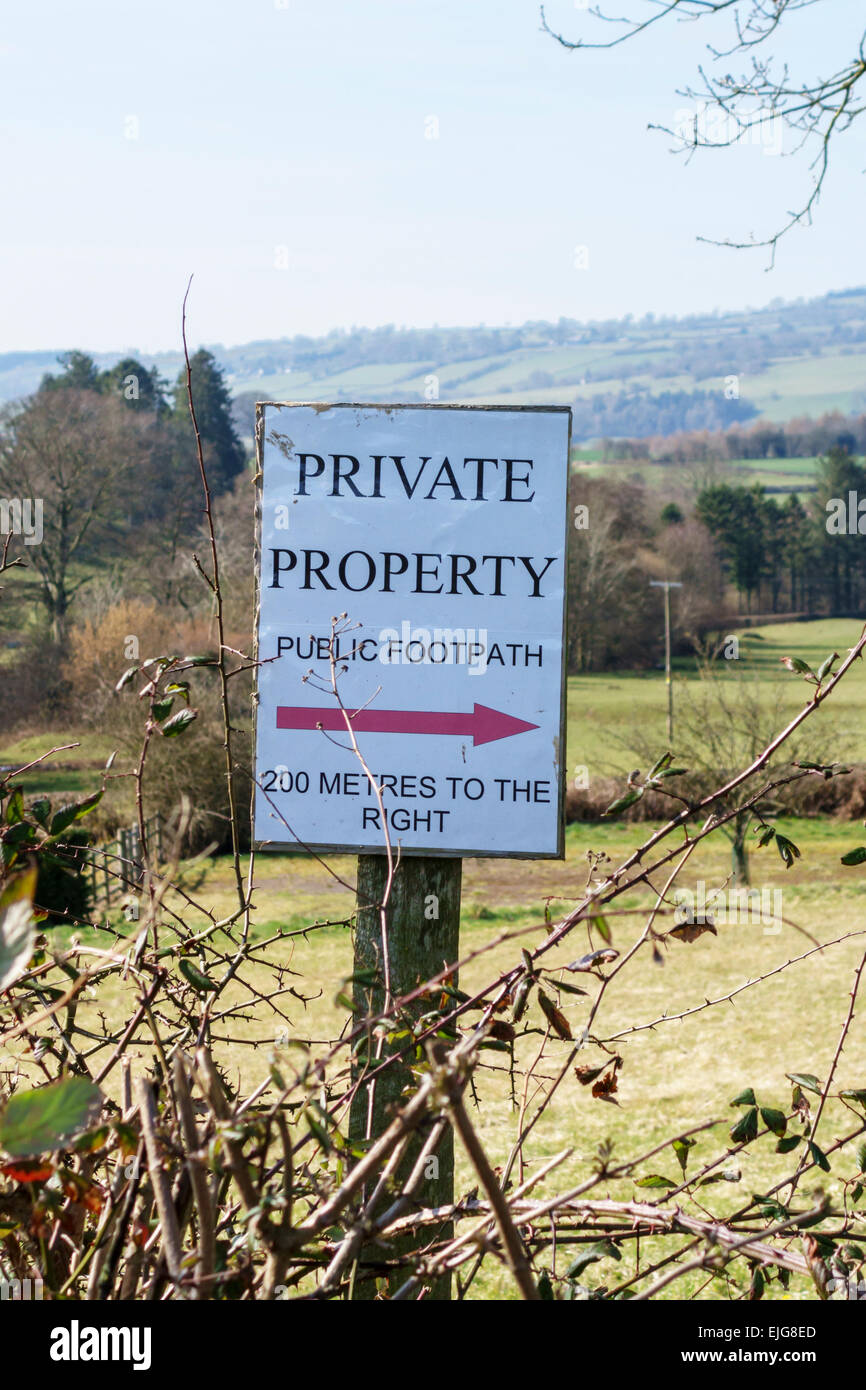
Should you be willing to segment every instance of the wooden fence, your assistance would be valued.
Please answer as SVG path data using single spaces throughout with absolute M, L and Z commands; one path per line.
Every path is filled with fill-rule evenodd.
M 88 850 L 89 869 L 93 902 L 109 906 L 113 903 L 140 889 L 143 871 L 140 834 L 138 824 L 120 829 L 116 838 L 103 845 Z M 156 864 L 163 859 L 163 835 L 161 817 L 156 813 L 145 821 L 145 830 L 152 862 Z

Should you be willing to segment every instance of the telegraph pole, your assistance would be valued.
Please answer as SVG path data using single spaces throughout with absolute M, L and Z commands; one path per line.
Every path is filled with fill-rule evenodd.
M 664 589 L 665 639 L 665 673 L 667 692 L 667 737 L 670 745 L 673 741 L 673 695 L 671 665 L 671 626 L 670 589 L 682 587 L 682 582 L 666 580 L 664 581 L 650 581 L 650 587 L 659 587 Z

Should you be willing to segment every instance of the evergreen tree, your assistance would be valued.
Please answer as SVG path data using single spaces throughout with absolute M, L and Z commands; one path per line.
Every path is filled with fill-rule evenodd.
M 231 398 L 221 370 L 212 354 L 205 349 L 199 349 L 191 358 L 191 384 L 197 420 L 202 439 L 210 484 L 216 492 L 224 491 L 230 487 L 234 479 L 245 468 L 245 456 L 232 419 Z M 189 424 L 186 372 L 184 369 L 179 375 L 174 394 L 173 414 L 178 423 Z
M 168 414 L 168 406 L 165 395 L 167 385 L 160 376 L 156 368 L 148 369 L 134 357 L 126 357 L 99 375 L 98 388 L 105 393 L 117 393 L 124 402 L 132 408 L 150 411 L 160 417 Z
M 46 373 L 43 377 L 39 388 L 40 392 L 61 389 L 69 389 L 98 391 L 100 388 L 99 373 L 91 356 L 79 350 L 73 350 L 59 355 L 58 360 L 63 368 L 62 374 L 54 375 Z
M 851 491 L 860 499 L 866 500 L 866 469 L 854 460 L 845 446 L 835 445 L 819 458 L 816 472 L 815 521 L 820 539 L 821 571 L 828 587 L 830 607 L 834 611 L 848 611 L 858 605 L 866 578 L 866 558 L 864 554 L 863 537 L 856 531 L 833 529 L 828 504 L 836 503 L 844 518 L 844 527 L 848 525 L 848 496 Z
M 791 493 L 783 504 L 781 517 L 782 543 L 781 561 L 787 567 L 789 582 L 789 605 L 792 612 L 805 605 L 804 580 L 809 544 L 809 518 L 797 493 Z

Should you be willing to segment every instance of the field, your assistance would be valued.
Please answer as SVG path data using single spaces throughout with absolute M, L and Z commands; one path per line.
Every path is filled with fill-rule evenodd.
M 414 330 L 397 329 L 359 345 L 338 335 L 299 346 L 288 338 L 213 348 L 233 393 L 263 399 L 400 401 L 430 399 L 431 376 L 437 378 L 441 400 L 507 404 L 567 404 L 594 396 L 638 388 L 653 395 L 668 392 L 717 392 L 727 374 L 739 375 L 741 393 L 767 420 L 781 422 L 807 414 L 815 418 L 827 411 L 858 412 L 866 408 L 866 354 L 863 350 L 864 292 L 854 291 L 791 306 L 777 301 L 765 307 L 724 314 L 634 321 L 631 316 L 601 325 L 532 323 L 491 333 L 485 330 L 440 329 L 418 349 Z M 56 354 L 51 352 L 0 353 L 0 402 L 19 398 L 36 389 L 44 372 L 56 370 Z M 177 350 L 142 356 L 172 383 L 182 364 Z M 121 353 L 94 353 L 100 368 L 116 362 Z
M 840 856 L 866 840 L 860 823 L 821 818 L 780 821 L 780 829 L 798 844 L 803 856 L 787 871 L 772 846 L 751 854 L 754 887 L 782 893 L 780 919 L 721 926 L 690 945 L 668 940 L 660 966 L 644 950 L 605 1001 L 594 1025 L 594 1037 L 624 1057 L 616 1105 L 596 1100 L 569 1075 L 557 1103 L 538 1126 L 525 1155 L 527 1175 L 542 1161 L 570 1149 L 555 1180 L 558 1190 L 589 1168 L 599 1144 L 610 1139 L 620 1160 L 646 1152 L 679 1130 L 714 1121 L 697 1139 L 689 1170 L 718 1157 L 729 1179 L 712 1190 L 716 1211 L 733 1211 L 783 1172 L 771 1138 L 762 1140 L 743 1164 L 725 1161 L 734 1095 L 751 1085 L 762 1103 L 785 1109 L 790 1095 L 789 1071 L 826 1075 L 839 1036 L 854 970 L 866 943 L 865 869 L 841 867 Z M 543 939 L 546 910 L 556 920 L 582 892 L 588 851 L 603 852 L 618 863 L 654 826 L 605 823 L 569 825 L 564 862 L 468 860 L 464 865 L 461 949 L 464 958 L 492 945 L 461 969 L 461 988 L 479 986 L 518 959 L 520 945 Z M 336 1036 L 347 1020 L 337 997 L 352 969 L 353 860 L 336 857 L 323 866 L 304 856 L 260 855 L 256 869 L 255 937 L 300 930 L 317 922 L 337 923 L 286 940 L 276 959 L 301 975 L 314 999 L 292 1013 L 293 1038 L 314 1041 Z M 635 728 L 664 748 L 664 687 L 662 673 L 582 676 L 569 680 L 568 765 L 588 764 L 591 777 L 637 765 L 637 751 L 628 741 Z M 858 635 L 857 623 L 824 621 L 769 625 L 744 634 L 740 666 L 768 688 L 779 681 L 783 706 L 793 714 L 809 690 L 779 665 L 781 655 L 796 654 L 815 667 L 832 649 L 844 653 Z M 489 1053 L 500 1066 L 473 1118 L 495 1164 L 507 1161 L 515 1111 L 525 1101 L 521 1083 L 513 1089 L 505 1058 Z M 819 713 L 855 750 L 845 755 L 866 762 L 866 673 L 858 665 L 827 709 Z M 251 1008 L 240 1040 L 230 1047 L 229 1060 L 246 1087 L 265 1076 L 276 1024 Z M 103 739 L 88 735 L 73 754 L 76 766 L 59 776 L 45 769 L 29 780 L 29 790 L 78 791 L 90 785 L 108 750 Z M 187 869 L 185 883 L 206 908 L 223 915 L 233 901 L 229 862 L 221 857 Z M 681 885 L 719 887 L 729 875 L 728 841 L 718 836 L 695 853 Z M 611 920 L 614 946 L 622 952 L 634 938 L 652 896 L 640 885 L 623 898 Z M 866 1034 L 857 1027 L 848 1039 L 837 1077 L 839 1087 L 866 1085 Z M 825 1147 L 856 1124 L 840 1102 L 832 1102 L 821 1124 Z M 23 761 L 50 746 L 44 738 L 29 738 L 0 752 L 0 763 Z M 704 1274 L 694 1276 L 687 1287 L 705 1298 L 726 1298 L 738 1290 Z M 668 1147 L 641 1166 L 639 1173 L 678 1177 L 675 1155 Z M 530 1010 L 530 1031 L 517 1047 L 518 1061 L 528 1065 L 537 1048 L 542 1020 Z M 493 1273 L 472 1288 L 475 1297 L 512 1297 L 508 1281 Z M 588 947 L 583 931 L 563 944 L 549 964 L 556 971 Z M 589 1002 L 563 994 L 562 1009 L 577 1037 Z M 623 1200 L 650 1198 L 631 1179 L 612 1181 L 606 1195 Z M 820 1180 L 836 1198 L 853 1161 L 847 1158 Z M 677 669 L 677 701 L 688 699 L 697 678 L 685 661 Z M 97 1002 L 82 1002 L 78 1017 L 98 1028 L 97 1010 L 112 1006 L 104 993 Z M 596 1266 L 592 1283 L 619 1281 L 619 1266 L 608 1260 Z M 724 999 L 736 991 L 736 998 L 712 1010 L 701 1007 L 707 999 Z M 801 957 L 781 978 L 770 975 L 780 964 Z M 105 924 L 128 933 L 122 918 L 113 912 Z M 472 1185 L 469 1173 L 460 1162 L 457 1187 Z M 589 1064 L 603 1055 L 590 1043 L 582 1059 Z M 794 1278 L 791 1296 L 815 1296 Z M 807 1198 L 819 1184 L 810 1176 L 802 1192 Z M 262 986 L 272 972 L 261 966 Z M 566 1057 L 568 1043 L 554 1045 Z
M 632 345 L 625 336 L 616 345 L 540 347 L 440 364 L 432 360 L 423 363 L 383 362 L 330 373 L 298 370 L 232 378 L 232 388 L 236 393 L 255 391 L 261 399 L 298 400 L 391 400 L 423 398 L 429 374 L 437 375 L 440 390 L 449 400 L 482 401 L 492 404 L 569 404 L 576 400 L 637 387 L 652 393 L 719 389 L 721 377 L 697 377 L 681 371 L 661 376 L 654 374 L 667 357 L 673 357 L 674 341 L 665 337 L 644 336 Z M 828 410 L 853 411 L 863 408 L 866 377 L 866 353 L 841 352 L 830 347 L 820 354 L 776 359 L 763 370 L 742 375 L 741 394 L 757 406 L 763 419 L 782 422 L 802 413 L 817 417 Z M 730 372 L 737 372 L 737 347 L 732 342 Z M 535 372 L 545 372 L 545 383 L 532 384 Z
M 813 457 L 774 459 L 738 459 L 715 465 L 662 463 L 643 461 L 602 461 L 599 450 L 579 448 L 574 451 L 574 468 L 579 476 L 602 477 L 612 481 L 627 481 L 638 478 L 649 488 L 671 492 L 697 490 L 712 475 L 716 481 L 748 487 L 758 484 L 772 494 L 780 494 L 777 500 L 782 501 L 784 494 L 795 493 L 804 498 L 815 490 L 815 472 L 817 460 Z
M 861 870 L 839 868 L 839 856 L 865 839 L 861 826 L 802 820 L 781 826 L 799 843 L 803 859 L 787 874 L 772 850 L 754 856 L 754 883 L 760 888 L 781 888 L 783 923 L 724 925 L 691 945 L 669 942 L 660 967 L 644 952 L 624 975 L 596 1020 L 594 1035 L 623 1056 L 617 1105 L 602 1103 L 570 1077 L 527 1147 L 525 1174 L 552 1156 L 571 1150 L 555 1180 L 558 1189 L 585 1174 L 600 1143 L 611 1140 L 618 1161 L 647 1152 L 677 1133 L 714 1120 L 690 1155 L 690 1171 L 716 1158 L 729 1181 L 712 1189 L 716 1211 L 733 1211 L 785 1172 L 770 1137 L 752 1149 L 748 1162 L 725 1160 L 733 1096 L 752 1085 L 761 1103 L 785 1109 L 790 1095 L 789 1071 L 826 1076 L 844 1014 L 853 972 L 866 944 L 866 903 Z M 556 917 L 578 894 L 585 879 L 587 850 L 606 851 L 616 863 L 654 826 L 569 826 L 564 863 L 466 861 L 460 945 L 464 958 L 494 940 L 499 943 L 461 971 L 460 987 L 470 990 L 516 962 L 520 946 L 543 939 L 545 906 Z M 329 871 L 351 884 L 354 862 L 335 857 L 326 868 L 297 856 L 267 856 L 258 859 L 255 933 L 258 938 L 350 916 L 353 896 Z M 316 998 L 292 1011 L 292 1039 L 314 1041 L 336 1036 L 347 1018 L 336 997 L 353 969 L 349 927 L 333 926 L 290 939 L 275 958 L 300 975 L 291 982 Z M 485 1099 L 472 1117 L 494 1163 L 505 1163 L 523 1086 L 512 1089 L 504 1058 L 491 1054 L 501 1070 L 481 1087 Z M 276 1036 L 275 1024 L 251 1008 L 239 1042 L 228 1049 L 230 1068 L 247 1087 L 264 1078 Z M 229 909 L 233 894 L 225 859 L 189 876 L 198 883 L 195 897 L 217 914 Z M 721 884 L 728 873 L 726 842 L 719 840 L 697 855 L 684 885 Z M 862 1087 L 866 1078 L 866 1038 L 860 1028 L 849 1039 L 838 1075 L 839 1086 Z M 614 946 L 624 951 L 642 920 L 628 913 L 649 904 L 648 893 L 637 891 L 621 900 L 623 915 L 611 917 Z M 824 1145 L 857 1127 L 852 1115 L 838 1102 L 830 1104 L 821 1126 Z M 679 1170 L 670 1147 L 638 1167 L 635 1177 L 658 1173 L 675 1181 Z M 743 1286 L 709 1283 L 705 1274 L 675 1288 L 724 1299 Z M 518 1062 L 529 1065 L 540 1038 L 541 1018 L 530 1009 L 528 1033 L 516 1050 Z M 475 1297 L 512 1297 L 508 1279 L 494 1273 L 474 1287 Z M 652 1199 L 629 1179 L 610 1182 L 602 1194 L 621 1200 Z M 555 970 L 588 948 L 584 932 L 569 938 L 550 965 Z M 577 1037 L 588 1002 L 563 995 L 563 1009 Z M 112 1007 L 104 991 L 97 1002 L 80 1005 L 79 1021 L 98 1029 L 98 1010 Z M 838 1199 L 841 1179 L 852 1177 L 850 1158 L 821 1180 L 826 1190 Z M 591 1281 L 617 1284 L 620 1266 L 605 1260 Z M 749 985 L 789 959 L 806 956 L 781 977 Z M 471 1175 L 458 1155 L 457 1188 L 472 1186 Z M 700 1010 L 706 999 L 720 999 L 739 989 L 736 999 L 714 1009 Z M 558 1067 L 569 1045 L 556 1043 L 550 1060 Z M 592 1045 L 581 1056 L 587 1065 L 604 1059 Z M 820 951 L 813 946 L 847 934 L 852 938 Z M 791 1296 L 815 1296 L 794 1278 Z M 810 1177 L 801 1194 L 806 1201 L 819 1185 Z M 273 973 L 261 966 L 259 985 L 267 988 Z M 646 1243 L 643 1259 L 652 1257 L 653 1242 Z

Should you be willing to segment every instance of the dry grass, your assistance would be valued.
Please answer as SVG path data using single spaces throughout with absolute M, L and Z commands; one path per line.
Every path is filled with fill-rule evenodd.
M 866 944 L 866 935 L 826 949 L 740 994 L 736 1001 L 617 1039 L 618 1034 L 723 995 L 811 948 L 811 942 L 791 925 L 773 935 L 758 925 L 728 925 L 690 945 L 668 942 L 662 967 L 643 950 L 606 994 L 593 1031 L 623 1055 L 617 1106 L 597 1100 L 569 1074 L 526 1146 L 526 1172 L 567 1147 L 574 1151 L 553 1180 L 558 1191 L 588 1175 L 599 1143 L 609 1138 L 620 1162 L 709 1119 L 720 1126 L 699 1136 L 688 1171 L 726 1152 L 732 1096 L 752 1085 L 760 1103 L 786 1109 L 791 1095 L 785 1072 L 827 1074 L 846 1009 L 854 968 Z M 566 862 L 465 861 L 461 945 L 464 956 L 511 933 L 461 972 L 461 987 L 473 989 L 517 962 L 521 942 L 543 938 L 545 897 L 552 894 L 554 916 L 581 892 L 589 847 L 620 857 L 648 827 L 570 826 Z M 802 846 L 803 858 L 788 874 L 771 849 L 752 856 L 755 887 L 782 887 L 784 916 L 824 942 L 850 931 L 866 932 L 862 870 L 841 868 L 839 856 L 866 837 L 858 825 L 791 821 L 782 828 Z M 311 1002 L 291 1006 L 292 1039 L 320 1042 L 337 1036 L 348 1020 L 336 996 L 352 968 L 351 931 L 337 924 L 271 947 L 271 960 L 300 974 L 293 982 Z M 325 868 L 299 856 L 261 856 L 258 860 L 256 937 L 351 915 L 352 890 L 334 880 Z M 505 1163 L 513 1142 L 524 1084 L 521 1073 L 531 1064 L 541 1041 L 542 1018 L 534 1005 L 526 1017 L 531 1031 L 518 1041 L 513 1085 L 506 1054 L 486 1054 L 496 1069 L 479 1078 L 475 1122 L 495 1164 Z M 741 1181 L 707 1189 L 714 1213 L 730 1212 L 791 1170 L 791 1156 L 778 1156 L 773 1138 L 764 1138 L 740 1161 Z M 281 1021 L 256 1008 L 224 1050 L 230 1071 L 247 1092 L 265 1074 Z M 218 914 L 230 906 L 229 862 L 220 858 L 191 873 L 200 900 Z M 685 884 L 721 885 L 728 871 L 727 842 L 719 839 L 694 855 Z M 866 1033 L 855 1021 L 836 1076 L 837 1087 L 866 1086 Z M 853 1176 L 853 1156 L 840 1158 L 828 1176 L 813 1171 L 802 1185 L 803 1197 L 819 1185 L 838 1198 L 841 1178 Z M 836 1101 L 826 1109 L 820 1136 L 826 1146 L 857 1123 Z M 567 1056 L 567 1042 L 552 1044 L 543 1074 L 526 1084 L 531 1114 L 538 1090 Z M 615 945 L 623 952 L 641 928 L 640 915 L 611 917 Z M 508 1279 L 491 1270 L 472 1289 L 479 1298 L 511 1297 Z M 98 1030 L 98 1010 L 112 1011 L 121 1003 L 102 993 L 98 1002 L 83 1001 L 78 1020 Z M 589 1001 L 563 994 L 561 1004 L 577 1037 L 587 1013 Z M 558 968 L 587 948 L 583 930 L 565 942 L 549 965 Z M 586 1277 L 590 1284 L 623 1279 L 624 1262 L 593 1265 Z M 675 1179 L 679 1169 L 669 1148 L 640 1168 Z M 653 1199 L 630 1180 L 611 1182 L 601 1196 Z M 353 860 L 335 857 L 329 865 L 348 885 L 353 880 Z M 640 908 L 650 902 L 646 891 L 637 890 L 619 902 L 622 908 Z M 470 1173 L 459 1160 L 457 1191 L 474 1185 Z M 702 1274 L 673 1290 L 677 1297 L 706 1283 Z M 718 1281 L 702 1293 L 713 1299 L 730 1295 Z M 571 1259 L 567 1248 L 557 1252 L 556 1267 L 560 1273 Z M 139 1065 L 150 1064 L 150 1048 L 140 1046 Z M 580 1060 L 590 1062 L 602 1054 L 589 1047 Z M 591 977 L 570 977 L 576 981 L 598 988 Z M 812 1288 L 795 1289 L 791 1293 L 811 1298 Z M 260 984 L 273 972 L 261 966 Z M 243 998 L 239 988 L 225 1004 Z

